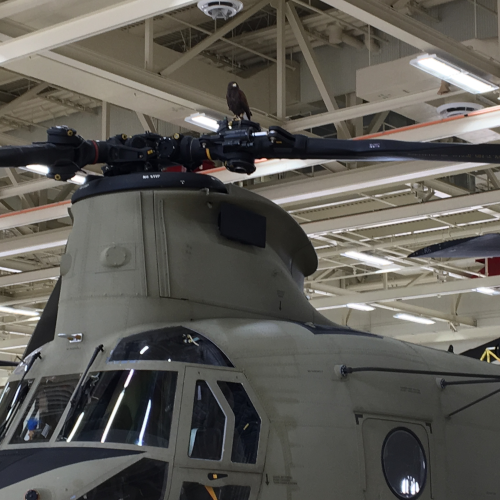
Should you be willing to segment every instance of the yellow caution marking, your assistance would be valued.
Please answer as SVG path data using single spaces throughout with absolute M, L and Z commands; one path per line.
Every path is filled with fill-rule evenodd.
M 206 489 L 210 496 L 211 496 L 212 500 L 218 500 L 214 490 L 213 488 L 209 486 L 205 486 Z

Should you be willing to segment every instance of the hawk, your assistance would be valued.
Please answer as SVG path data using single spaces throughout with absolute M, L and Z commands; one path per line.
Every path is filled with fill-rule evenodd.
M 235 118 L 242 119 L 246 119 L 250 120 L 252 115 L 250 111 L 247 99 L 243 91 L 241 90 L 236 82 L 230 82 L 228 85 L 226 97 L 229 110 L 235 115 Z

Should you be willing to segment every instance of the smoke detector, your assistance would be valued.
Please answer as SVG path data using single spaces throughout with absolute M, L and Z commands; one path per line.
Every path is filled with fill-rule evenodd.
M 243 9 L 243 3 L 239 0 L 200 0 L 197 5 L 199 9 L 214 20 L 218 19 L 222 19 L 226 20 L 234 16 Z
M 470 113 L 484 108 L 485 107 L 477 103 L 465 102 L 453 102 L 451 103 L 447 103 L 438 107 L 437 111 L 441 117 L 446 118 L 456 116 L 469 114 Z

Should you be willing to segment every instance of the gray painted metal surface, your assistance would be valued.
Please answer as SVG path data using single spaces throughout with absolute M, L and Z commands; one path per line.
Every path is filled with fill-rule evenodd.
M 62 288 L 55 339 L 39 349 L 41 357 L 25 377 L 34 383 L 6 429 L 0 448 L 0 463 L 6 464 L 11 456 L 33 450 L 33 464 L 40 450 L 121 450 L 125 454 L 66 464 L 44 464 L 45 471 L 13 480 L 28 463 L 20 459 L 0 470 L 0 499 L 21 499 L 27 490 L 36 490 L 42 500 L 122 497 L 117 489 L 105 496 L 91 492 L 146 458 L 168 464 L 168 476 L 159 495 L 128 488 L 129 498 L 155 500 L 307 500 L 312 499 L 387 500 L 396 498 L 451 499 L 489 498 L 500 493 L 496 473 L 500 452 L 497 445 L 500 410 L 494 397 L 447 419 L 449 413 L 494 390 L 497 384 L 460 385 L 441 388 L 432 374 L 362 372 L 339 377 L 339 366 L 440 371 L 500 375 L 496 366 L 332 325 L 312 308 L 302 293 L 303 276 L 314 271 L 317 262 L 315 252 L 301 229 L 282 209 L 263 198 L 230 185 L 227 194 L 183 189 L 142 189 L 91 197 L 76 202 L 71 209 L 74 225 L 61 266 Z M 67 406 L 47 438 L 18 432 L 33 414 L 32 427 L 43 420 L 43 405 L 34 395 L 43 385 L 62 376 L 84 374 L 95 348 L 102 344 L 104 352 L 98 354 L 89 373 L 125 370 L 130 374 L 122 390 L 124 395 L 135 372 L 177 372 L 177 385 L 171 413 L 169 446 L 142 446 L 142 437 L 138 442 L 69 438 L 63 428 L 72 404 Z M 110 357 L 119 342 L 128 336 L 172 327 L 183 327 L 192 332 L 186 340 L 196 352 L 200 336 L 215 344 L 234 367 L 169 359 L 112 361 Z M 192 426 L 200 380 L 207 384 L 225 416 L 224 443 L 220 460 L 191 458 L 190 452 L 197 429 Z M 383 449 L 388 435 L 400 428 L 418 439 L 425 458 L 425 481 L 415 482 L 415 476 L 402 476 L 402 496 L 397 496 L 387 483 Z M 238 407 L 223 392 L 220 383 L 241 384 L 260 417 L 258 454 L 252 463 L 233 461 L 231 450 L 237 438 Z M 221 203 L 227 202 L 267 217 L 267 243 L 264 249 L 222 237 L 217 226 Z M 25 363 L 11 377 L 10 384 L 23 377 Z M 187 486 L 193 484 L 201 486 L 195 495 Z M 411 454 L 410 448 L 400 457 L 402 464 Z M 114 416 L 107 413 L 103 418 L 110 426 Z M 82 342 L 69 342 L 78 334 L 83 334 Z M 117 415 L 122 395 L 113 404 Z M 160 403 L 150 400 L 150 410 Z

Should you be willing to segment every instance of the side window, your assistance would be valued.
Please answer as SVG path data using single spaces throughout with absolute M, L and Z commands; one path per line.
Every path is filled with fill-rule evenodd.
M 69 375 L 71 376 L 47 377 L 42 379 L 20 423 L 17 428 L 11 441 L 12 444 L 18 444 L 38 442 L 45 442 L 49 440 L 62 415 L 75 388 L 78 381 L 78 375 Z
M 222 456 L 223 441 L 226 424 L 226 418 L 215 397 L 205 381 L 198 380 L 196 383 L 188 453 L 188 457 L 199 459 L 216 460 L 220 460 Z
M 9 382 L 5 387 L 0 398 L 0 442 L 7 432 L 10 425 L 11 424 L 29 392 L 31 386 L 33 382 L 33 378 L 29 380 L 24 380 L 20 388 L 20 381 Z
M 256 464 L 257 454 L 261 424 L 261 420 L 256 410 L 242 384 L 231 382 L 225 382 L 219 381 L 218 384 L 229 404 L 235 416 L 235 423 L 233 443 L 233 447 L 231 457 L 231 462 Z
M 383 444 L 382 453 L 382 465 L 385 478 L 389 487 L 397 498 L 401 500 L 410 499 L 415 499 L 419 496 L 425 485 L 427 476 L 427 463 L 425 453 L 422 445 L 419 439 L 413 432 L 406 428 L 402 427 L 392 430 L 387 436 Z
M 243 486 L 229 485 L 218 487 L 214 487 L 194 482 L 184 482 L 181 491 L 180 500 L 248 500 L 251 491 L 249 486 Z

